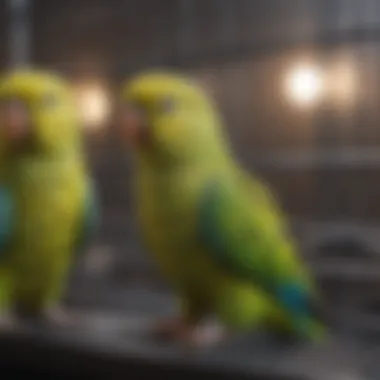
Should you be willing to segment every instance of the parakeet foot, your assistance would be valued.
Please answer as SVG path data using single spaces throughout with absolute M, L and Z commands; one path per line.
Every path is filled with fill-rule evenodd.
M 162 321 L 157 324 L 154 329 L 154 334 L 158 339 L 163 340 L 176 340 L 180 336 L 184 335 L 185 331 L 190 327 L 180 319 L 168 319 L 163 321 Z
M 68 312 L 61 308 L 57 307 L 43 310 L 40 316 L 41 322 L 57 327 L 71 327 L 75 326 L 78 322 L 78 317 L 68 313 Z
M 183 338 L 182 342 L 188 345 L 195 347 L 207 347 L 214 346 L 222 342 L 226 336 L 226 331 L 219 326 L 211 325 L 205 325 L 196 327 L 191 331 L 189 331 L 188 335 Z
M 155 330 L 156 336 L 160 339 L 183 343 L 189 346 L 198 347 L 212 346 L 222 341 L 225 336 L 225 332 L 218 326 L 212 325 L 204 325 L 190 324 L 178 319 L 171 320 L 167 320 L 159 323 Z

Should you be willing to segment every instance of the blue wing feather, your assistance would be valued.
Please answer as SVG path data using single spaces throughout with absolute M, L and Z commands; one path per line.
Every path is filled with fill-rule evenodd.
M 101 217 L 100 214 L 100 207 L 97 194 L 96 189 L 94 184 L 90 182 L 87 187 L 87 193 L 85 197 L 83 216 L 82 223 L 79 230 L 79 233 L 76 245 L 76 251 L 81 252 L 85 249 L 97 232 L 100 226 Z
M 10 242 L 13 231 L 14 225 L 14 205 L 10 191 L 7 188 L 0 186 L 0 256 L 6 249 Z
M 274 243 L 279 237 L 272 238 L 270 229 L 259 229 L 254 219 L 247 217 L 249 211 L 238 201 L 232 198 L 238 195 L 223 191 L 220 184 L 214 182 L 205 187 L 199 210 L 198 227 L 202 241 L 208 248 L 207 252 L 214 261 L 239 277 L 253 282 L 272 295 L 294 316 L 301 318 L 309 314 L 310 293 L 308 288 L 300 281 L 296 273 L 294 277 L 282 278 L 276 274 L 280 256 L 276 255 L 276 250 L 282 248 Z M 238 208 L 240 219 L 235 219 L 232 224 L 226 224 L 221 218 L 229 213 L 230 208 Z M 248 237 L 244 244 L 241 243 Z

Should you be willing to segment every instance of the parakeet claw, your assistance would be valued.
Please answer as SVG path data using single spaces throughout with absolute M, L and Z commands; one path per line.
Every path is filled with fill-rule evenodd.
M 56 307 L 57 308 L 50 308 L 43 311 L 41 316 L 43 321 L 48 324 L 51 325 L 59 327 L 68 327 L 73 326 L 77 323 L 77 318 L 68 313 L 64 310 L 60 308 Z
M 183 335 L 186 330 L 188 329 L 188 325 L 183 322 L 182 320 L 178 319 L 170 319 L 159 322 L 154 329 L 154 334 L 158 339 L 163 340 L 174 340 L 178 339 L 178 337 Z
M 220 343 L 225 337 L 225 332 L 217 326 L 198 326 L 185 337 L 184 342 L 185 343 L 194 347 L 208 347 L 216 345 Z
M 172 341 L 177 341 L 186 345 L 196 347 L 212 346 L 222 341 L 225 335 L 223 330 L 218 327 L 220 326 L 209 326 L 207 325 L 203 326 L 189 324 L 179 319 L 175 320 L 167 320 L 159 323 L 156 329 L 156 336 L 160 339 Z

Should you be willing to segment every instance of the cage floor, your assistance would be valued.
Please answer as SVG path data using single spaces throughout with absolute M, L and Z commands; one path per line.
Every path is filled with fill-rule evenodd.
M 372 379 L 371 374 L 380 373 L 380 364 L 375 361 L 380 355 L 380 340 L 371 340 L 359 335 L 339 333 L 323 346 L 292 345 L 281 343 L 264 334 L 248 334 L 231 337 L 218 346 L 194 350 L 186 349 L 180 345 L 158 342 L 152 339 L 151 328 L 154 322 L 161 317 L 173 314 L 176 308 L 174 300 L 170 296 L 155 292 L 135 289 L 123 292 L 123 307 L 118 311 L 116 307 L 100 308 L 93 307 L 76 310 L 81 318 L 75 327 L 60 329 L 48 329 L 29 324 L 24 326 L 12 333 L 3 334 L 0 339 L 0 367 L 18 368 L 18 372 L 23 370 L 28 371 L 28 377 L 35 371 L 41 377 L 53 375 L 72 379 L 84 377 L 120 379 L 129 376 L 136 379 L 145 376 L 158 376 L 159 372 L 167 378 L 214 377 L 222 379 L 288 379 L 337 380 Z M 115 295 L 115 304 L 120 305 L 120 301 Z

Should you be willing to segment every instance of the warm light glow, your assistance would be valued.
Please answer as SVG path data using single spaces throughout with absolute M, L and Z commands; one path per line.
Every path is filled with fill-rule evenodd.
M 286 79 L 286 96 L 299 106 L 307 106 L 314 105 L 321 97 L 323 89 L 323 77 L 321 71 L 317 68 L 311 65 L 299 65 L 291 70 Z
M 77 99 L 81 114 L 83 123 L 87 128 L 96 129 L 104 126 L 106 122 L 110 112 L 110 101 L 106 90 L 102 88 L 102 86 L 94 84 L 90 84 L 88 85 L 83 85 L 78 87 L 77 92 Z
M 328 74 L 329 82 L 329 94 L 332 101 L 341 107 L 348 107 L 352 105 L 355 101 L 357 92 L 358 82 L 357 71 L 356 73 L 355 67 L 350 60 L 341 60 L 336 63 L 331 69 Z

